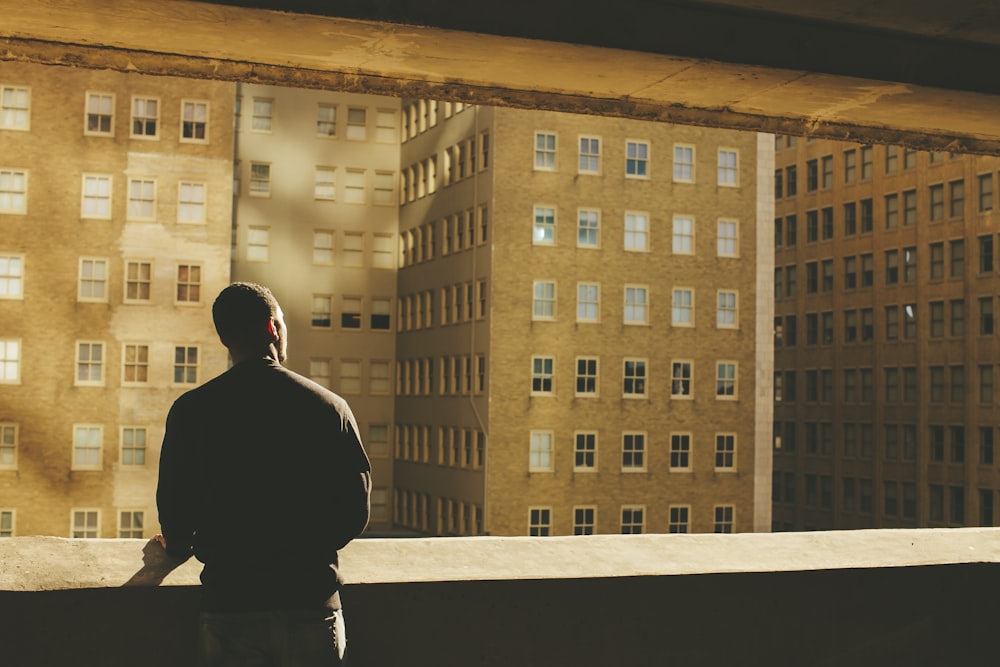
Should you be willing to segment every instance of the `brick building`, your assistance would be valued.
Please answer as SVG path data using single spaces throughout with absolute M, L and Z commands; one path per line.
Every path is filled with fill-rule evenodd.
M 210 298 L 229 281 L 234 97 L 231 84 L 7 62 L 0 63 L 0 534 L 44 534 L 81 537 L 150 536 L 155 528 L 156 465 L 166 407 L 182 392 L 225 369 L 227 359 L 211 325 Z

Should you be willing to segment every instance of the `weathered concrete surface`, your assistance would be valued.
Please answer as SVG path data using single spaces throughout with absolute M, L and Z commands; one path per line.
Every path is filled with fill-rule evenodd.
M 1000 95 L 796 69 L 794 56 L 783 65 L 723 61 L 697 57 L 466 32 L 432 27 L 286 13 L 175 0 L 150 3 L 139 0 L 38 0 L 29 3 L 0 0 L 0 57 L 51 64 L 325 88 L 378 94 L 424 96 L 486 104 L 555 110 L 913 146 L 917 148 L 1000 154 Z M 704 38 L 724 43 L 736 33 L 722 31 Z M 622 19 L 608 10 L 609 29 Z
M 970 563 L 1000 563 L 1000 529 L 988 528 L 880 530 L 761 534 L 598 535 L 582 537 L 517 538 L 501 537 L 387 539 L 363 539 L 352 542 L 341 554 L 342 569 L 349 584 L 645 577 L 705 574 L 908 567 Z M 77 540 L 49 537 L 22 537 L 0 540 L 0 591 L 40 591 L 129 586 L 197 586 L 200 564 L 194 559 L 181 563 L 167 556 L 157 544 L 140 540 Z

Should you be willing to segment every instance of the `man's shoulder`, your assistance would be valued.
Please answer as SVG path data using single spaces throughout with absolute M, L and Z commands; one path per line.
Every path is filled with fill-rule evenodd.
M 324 386 L 307 377 L 302 375 L 283 366 L 275 366 L 276 371 L 282 374 L 291 382 L 295 384 L 305 392 L 313 394 L 316 398 L 324 401 L 324 402 L 346 407 L 348 403 L 343 397 Z

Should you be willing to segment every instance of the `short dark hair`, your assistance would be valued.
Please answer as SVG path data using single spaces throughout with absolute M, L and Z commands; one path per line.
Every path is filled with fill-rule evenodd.
M 278 302 L 268 288 L 258 284 L 249 282 L 237 282 L 231 284 L 222 290 L 214 302 L 212 310 L 213 318 L 218 335 L 226 345 L 242 341 L 266 320 L 276 316 L 279 308 Z

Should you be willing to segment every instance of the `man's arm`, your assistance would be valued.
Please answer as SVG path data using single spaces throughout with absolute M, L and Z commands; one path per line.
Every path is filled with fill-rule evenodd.
M 348 413 L 344 419 L 344 429 L 337 445 L 337 463 L 334 469 L 336 473 L 334 486 L 333 509 L 336 517 L 332 537 L 334 547 L 337 551 L 363 532 L 370 518 L 370 495 L 372 482 L 370 463 L 357 432 L 357 425 L 352 414 Z
M 158 485 L 156 494 L 160 525 L 163 533 L 155 538 L 171 554 L 184 557 L 191 556 L 196 523 L 195 514 L 198 470 L 195 457 L 190 454 L 192 443 L 190 434 L 186 432 L 190 424 L 190 418 L 186 419 L 175 401 L 167 417 L 165 433 L 160 456 Z

